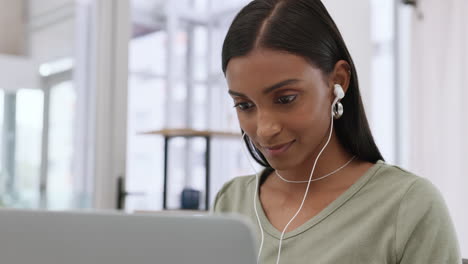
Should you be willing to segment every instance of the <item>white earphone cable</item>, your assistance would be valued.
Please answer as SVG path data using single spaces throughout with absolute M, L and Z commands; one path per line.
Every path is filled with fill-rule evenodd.
M 305 191 L 303 199 L 299 208 L 295 214 L 290 220 L 282 231 L 279 243 L 278 254 L 277 260 L 276 264 L 279 264 L 281 253 L 282 241 L 285 233 L 290 224 L 292 223 L 302 209 L 306 199 L 311 182 L 312 177 L 318 160 L 324 150 L 329 143 L 330 141 L 333 129 L 333 113 L 331 113 L 331 119 L 330 130 L 329 135 L 327 141 L 324 146 L 319 153 L 316 159 L 315 160 L 312 170 L 309 177 L 309 181 L 307 185 L 306 191 Z M 339 99 L 337 98 L 336 97 L 332 105 L 333 107 Z
M 254 167 L 250 160 L 249 156 L 246 151 L 244 146 L 242 147 L 242 149 L 247 158 L 248 162 L 252 169 L 255 173 L 256 177 L 256 181 L 255 192 L 253 202 L 254 209 L 259 227 L 261 232 L 261 240 L 258 254 L 257 259 L 257 264 L 259 264 L 264 241 L 264 233 L 263 229 L 258 213 L 256 201 L 256 198 L 258 194 L 259 182 L 259 174 Z M 245 132 L 244 132 L 241 140 L 245 138 Z M 245 145 L 244 144 L 240 144 L 243 145 Z
M 348 165 L 356 156 L 354 156 L 343 165 L 337 169 L 333 171 L 332 172 L 318 178 L 312 179 L 309 181 L 317 181 L 323 179 L 336 173 Z M 286 179 L 283 177 L 275 170 L 275 174 L 282 180 L 289 183 L 305 183 L 310 182 L 306 180 L 302 181 L 295 181 Z

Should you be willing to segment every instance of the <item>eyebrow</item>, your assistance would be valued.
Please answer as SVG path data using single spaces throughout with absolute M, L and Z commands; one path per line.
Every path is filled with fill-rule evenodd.
M 267 94 L 286 85 L 287 85 L 299 82 L 301 81 L 298 79 L 288 79 L 277 83 L 268 87 L 263 90 L 263 94 Z M 229 89 L 228 93 L 234 96 L 239 96 L 246 97 L 244 94 L 230 90 Z

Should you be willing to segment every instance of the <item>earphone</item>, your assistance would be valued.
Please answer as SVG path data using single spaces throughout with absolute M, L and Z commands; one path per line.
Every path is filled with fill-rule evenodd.
M 331 117 L 330 130 L 327 141 L 315 159 L 313 167 L 310 174 L 309 179 L 305 193 L 300 206 L 296 213 L 294 215 L 289 221 L 282 231 L 279 243 L 277 260 L 276 264 L 279 264 L 281 254 L 281 250 L 283 238 L 286 231 L 289 226 L 294 220 L 301 211 L 306 200 L 312 178 L 317 162 L 320 157 L 322 153 L 328 145 L 330 141 L 333 130 L 333 120 L 337 116 L 335 108 L 337 104 L 341 105 L 341 111 L 339 114 L 338 118 L 343 114 L 343 108 L 339 100 L 343 99 L 345 94 L 341 85 L 336 83 L 334 86 L 334 93 L 335 97 L 331 107 Z M 259 227 L 261 232 L 261 241 L 257 259 L 257 263 L 259 264 L 264 241 L 264 233 L 262 225 L 259 217 L 257 208 L 256 203 L 256 199 L 258 194 L 259 182 L 259 174 L 255 169 L 249 158 L 247 158 L 251 167 L 254 171 L 256 176 L 256 183 L 254 196 L 253 201 L 254 205 L 254 209 Z M 245 138 L 246 133 L 243 132 L 241 140 Z M 245 148 L 242 148 L 245 154 L 247 155 Z
M 263 227 L 260 220 L 258 213 L 256 202 L 256 198 L 258 194 L 259 182 L 260 181 L 259 177 L 260 177 L 250 160 L 246 151 L 244 147 L 241 147 L 243 151 L 247 158 L 248 162 L 252 169 L 255 173 L 256 177 L 256 183 L 253 202 L 254 209 L 256 216 L 257 222 L 259 226 L 261 233 L 261 240 L 258 254 L 257 259 L 257 264 L 259 264 L 264 241 L 264 234 Z M 242 135 L 241 141 L 243 140 L 246 134 L 244 131 Z M 240 145 L 243 145 L 243 141 L 242 144 Z
M 343 96 L 345 95 L 342 87 L 340 84 L 335 84 L 334 87 L 334 94 L 337 99 L 338 97 L 338 100 L 340 100 L 345 97 Z

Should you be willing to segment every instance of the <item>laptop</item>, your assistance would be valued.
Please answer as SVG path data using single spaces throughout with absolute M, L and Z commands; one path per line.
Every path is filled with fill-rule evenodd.
M 15 210 L 0 210 L 0 262 L 11 264 L 173 264 L 256 264 L 256 251 L 254 235 L 249 223 L 242 218 L 233 216 L 193 215 L 154 215 L 144 214 L 132 215 L 109 212 L 102 213 L 92 212 L 62 212 Z

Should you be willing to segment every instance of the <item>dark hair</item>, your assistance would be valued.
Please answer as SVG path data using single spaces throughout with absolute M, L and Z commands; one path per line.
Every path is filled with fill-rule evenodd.
M 256 48 L 263 48 L 287 52 L 304 57 L 313 65 L 317 67 L 325 74 L 331 74 L 338 60 L 345 60 L 350 64 L 351 77 L 350 84 L 345 97 L 341 101 L 346 110 L 343 116 L 335 122 L 336 133 L 339 140 L 346 150 L 360 159 L 374 163 L 378 160 L 384 160 L 375 143 L 369 127 L 360 95 L 357 74 L 354 64 L 342 37 L 336 25 L 320 0 L 254 0 L 242 9 L 234 19 L 225 38 L 222 50 L 222 67 L 224 74 L 231 58 L 247 55 Z M 246 134 L 244 139 L 251 155 L 258 163 L 268 168 L 272 168 L 260 151 L 254 146 Z

